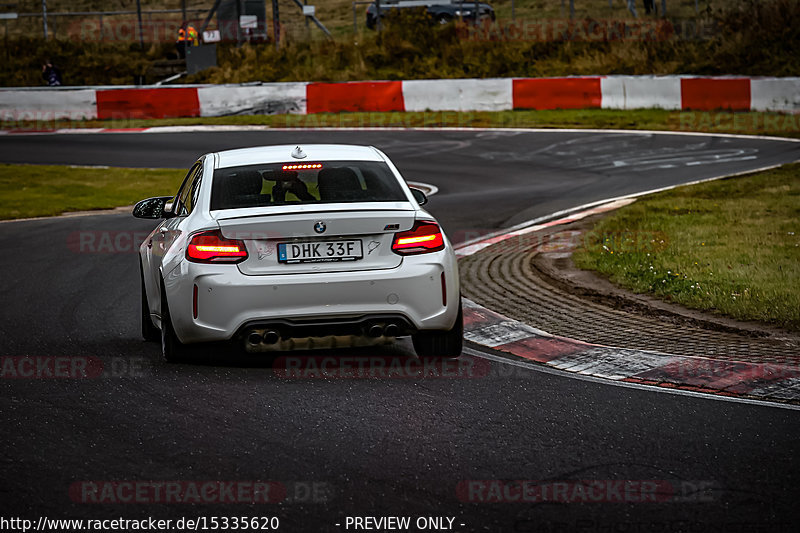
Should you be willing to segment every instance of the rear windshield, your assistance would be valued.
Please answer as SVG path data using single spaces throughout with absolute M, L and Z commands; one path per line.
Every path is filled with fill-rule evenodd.
M 386 202 L 407 201 L 407 197 L 394 175 L 385 163 L 368 161 L 298 162 L 251 165 L 218 169 L 214 171 L 210 210 L 216 210 L 299 204 L 318 204 L 348 202 Z

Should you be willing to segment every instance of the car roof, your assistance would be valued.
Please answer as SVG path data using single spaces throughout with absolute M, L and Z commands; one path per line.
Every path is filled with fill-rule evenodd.
M 216 168 L 224 168 L 245 165 L 271 163 L 313 161 L 361 160 L 366 161 L 383 161 L 381 154 L 374 148 L 369 146 L 336 144 L 287 144 L 283 145 L 264 146 L 230 150 L 218 152 Z M 306 157 L 299 159 L 291 156 L 299 145 Z

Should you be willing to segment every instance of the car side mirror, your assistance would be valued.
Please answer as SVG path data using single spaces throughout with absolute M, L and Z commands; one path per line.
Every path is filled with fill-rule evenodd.
M 171 196 L 165 197 L 154 197 L 142 200 L 135 205 L 132 212 L 134 217 L 145 219 L 158 219 L 172 217 L 171 208 Z
M 425 205 L 428 201 L 427 197 L 421 190 L 411 187 L 410 188 L 411 192 L 417 202 L 420 206 Z

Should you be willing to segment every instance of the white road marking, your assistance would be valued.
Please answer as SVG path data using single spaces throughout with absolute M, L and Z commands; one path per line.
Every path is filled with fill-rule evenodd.
M 800 394 L 800 377 L 793 377 L 787 379 L 764 385 L 751 391 L 755 395 L 768 395 L 783 399 L 797 399 Z
M 552 337 L 552 336 L 538 329 L 523 323 L 512 320 L 509 320 L 489 325 L 473 330 L 464 332 L 464 338 L 471 341 L 490 347 L 494 347 L 533 337 Z
M 438 193 L 439 190 L 437 186 L 430 184 L 422 182 L 412 181 L 407 181 L 407 184 L 412 187 L 418 188 L 423 190 L 428 197 L 432 196 Z M 427 192 L 424 191 L 427 190 Z
M 639 350 L 603 347 L 595 347 L 581 352 L 564 356 L 549 362 L 549 365 L 560 369 L 583 374 L 587 374 L 608 379 L 619 380 L 669 364 L 682 358 L 654 352 Z
M 172 126 L 158 126 L 146 128 L 141 132 L 146 133 L 181 133 L 204 132 L 226 132 L 249 131 L 268 131 L 273 129 L 266 125 L 200 125 Z
M 51 132 L 54 134 L 74 134 L 78 133 L 82 134 L 87 133 L 101 133 L 105 132 L 106 128 L 61 128 Z

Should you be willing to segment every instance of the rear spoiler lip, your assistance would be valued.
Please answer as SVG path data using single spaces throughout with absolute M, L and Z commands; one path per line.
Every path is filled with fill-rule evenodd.
M 355 203 L 308 204 L 305 208 L 297 209 L 301 206 L 275 206 L 244 208 L 209 211 L 209 217 L 217 222 L 235 220 L 239 220 L 260 217 L 271 217 L 293 215 L 304 215 L 348 212 L 346 211 L 363 212 L 401 212 L 416 213 L 417 209 L 409 202 L 372 202 L 361 204 L 359 208 L 354 208 Z

